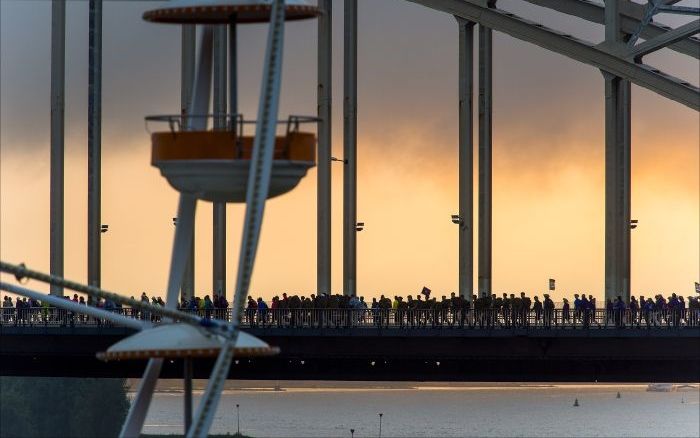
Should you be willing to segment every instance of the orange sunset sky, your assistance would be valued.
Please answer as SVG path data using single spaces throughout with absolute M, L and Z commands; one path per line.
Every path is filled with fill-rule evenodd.
M 367 298 L 384 294 L 410 294 L 427 285 L 441 296 L 457 289 L 457 228 L 449 219 L 457 210 L 457 25 L 454 18 L 401 0 L 359 0 L 358 219 L 367 225 L 358 236 L 358 292 Z M 543 293 L 549 277 L 558 279 L 555 299 L 581 291 L 602 297 L 604 266 L 604 79 L 598 70 L 498 33 L 494 34 L 494 135 L 493 291 Z M 144 23 L 140 14 L 159 2 L 104 2 L 102 222 L 110 225 L 102 241 L 102 287 L 128 295 L 141 293 L 164 295 L 178 195 L 150 164 L 150 141 L 142 117 L 151 114 L 173 114 L 179 112 L 179 27 Z M 632 294 L 667 292 L 692 293 L 694 281 L 700 281 L 700 122 L 696 111 L 633 85 L 632 140 L 632 217 L 640 221 L 632 236 Z M 50 2 L 1 1 L 0 20 L 0 259 L 49 271 L 49 144 Z M 316 285 L 316 173 L 313 169 L 294 192 L 268 202 L 251 290 L 252 295 L 267 297 L 284 292 L 313 293 Z M 65 277 L 86 282 L 87 163 L 87 1 L 67 3 Z M 286 33 L 281 116 L 316 113 L 316 22 L 289 23 Z M 239 29 L 240 110 L 252 119 L 256 113 L 266 27 L 248 24 Z M 501 1 L 498 6 L 588 40 L 602 41 L 602 27 L 526 5 L 517 0 Z M 211 293 L 211 204 L 199 203 L 196 230 L 196 293 Z M 342 157 L 342 3 L 338 1 L 334 13 L 333 155 Z M 333 289 L 342 291 L 342 165 L 333 166 Z M 698 60 L 666 50 L 647 58 L 651 65 L 698 85 Z M 244 207 L 228 206 L 228 295 L 235 279 Z M 32 288 L 48 291 L 45 286 L 30 282 Z M 660 17 L 671 25 L 683 22 Z

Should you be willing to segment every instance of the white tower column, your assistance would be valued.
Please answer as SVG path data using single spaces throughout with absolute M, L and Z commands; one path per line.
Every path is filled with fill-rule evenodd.
M 356 229 L 357 221 L 357 0 L 345 0 L 344 27 L 344 136 L 344 155 L 343 238 L 343 294 L 348 295 L 356 295 L 357 233 Z
M 102 68 L 102 0 L 89 0 L 89 59 L 88 92 L 88 209 L 87 220 L 88 284 L 100 288 L 101 280 L 101 90 Z M 88 297 L 88 301 L 92 301 L 92 297 Z
M 227 76 L 226 72 L 227 62 L 227 25 L 216 25 L 214 29 L 213 85 L 213 94 L 214 130 L 226 129 L 226 116 Z M 226 294 L 226 203 L 216 201 L 213 205 L 213 291 L 217 294 Z
M 192 24 L 182 25 L 181 34 L 181 115 L 186 116 L 192 112 L 188 107 L 192 98 L 193 87 L 194 83 L 196 42 L 196 26 Z M 191 247 L 190 256 L 185 268 L 183 275 L 181 293 L 181 299 L 191 300 L 195 294 L 195 233 L 193 228 L 192 235 L 193 241 Z
M 318 19 L 318 55 L 317 76 L 318 80 L 317 97 L 317 113 L 320 120 L 318 125 L 317 196 L 317 293 L 331 293 L 331 153 L 332 149 L 331 140 L 332 71 L 332 0 L 318 0 L 320 12 Z
M 614 299 L 619 295 L 627 302 L 630 297 L 630 258 L 631 174 L 631 90 L 630 82 L 603 71 L 605 83 L 605 298 Z M 624 44 L 621 28 L 621 18 L 618 8 L 620 4 L 616 1 L 607 1 L 605 5 L 605 42 L 611 49 Z
M 65 0 L 52 0 L 51 46 L 51 82 L 50 155 L 50 274 L 59 277 L 64 277 L 64 115 L 65 103 L 64 99 L 65 83 Z M 50 294 L 63 296 L 63 287 L 55 285 L 50 285 Z
M 458 287 L 459 295 L 468 300 L 472 300 L 473 290 L 473 171 L 473 64 L 474 23 L 457 17 L 459 32 L 459 219 L 459 251 L 458 262 L 459 276 Z
M 492 29 L 479 25 L 479 154 L 478 158 L 479 186 L 478 255 L 479 260 L 478 271 L 478 286 L 479 296 L 489 296 L 492 292 L 492 140 Z

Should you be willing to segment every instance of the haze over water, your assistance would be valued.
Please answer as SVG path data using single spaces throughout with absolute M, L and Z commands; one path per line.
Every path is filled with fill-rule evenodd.
M 265 387 L 250 389 L 230 389 L 225 391 L 218 409 L 211 433 L 236 433 L 236 404 L 240 404 L 241 433 L 255 437 L 351 437 L 350 428 L 355 429 L 355 437 L 377 437 L 379 424 L 378 413 L 383 412 L 382 437 L 487 437 L 534 436 L 557 437 L 561 436 L 590 437 L 700 437 L 700 405 L 698 388 L 675 392 L 646 392 L 646 385 L 604 385 L 533 384 L 517 385 L 483 384 L 386 384 L 383 388 L 374 383 L 351 383 L 352 387 L 308 387 L 286 388 L 286 382 L 281 383 L 282 391 L 272 391 L 270 383 L 247 382 L 243 385 Z M 182 394 L 178 391 L 156 393 L 143 433 L 173 434 L 182 432 Z M 199 401 L 202 392 L 196 390 L 194 404 Z M 580 407 L 573 407 L 574 399 L 579 399 Z

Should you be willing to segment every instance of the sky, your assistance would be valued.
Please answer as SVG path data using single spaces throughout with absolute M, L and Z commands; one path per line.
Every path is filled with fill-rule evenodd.
M 384 294 L 414 294 L 426 285 L 439 295 L 457 291 L 457 228 L 449 219 L 458 209 L 457 25 L 454 18 L 402 0 L 360 0 L 358 26 L 358 219 L 367 225 L 358 235 L 358 293 L 368 298 Z M 603 297 L 604 271 L 604 79 L 598 70 L 497 32 L 494 36 L 493 187 L 493 290 L 499 292 L 544 293 L 550 277 L 558 280 L 554 299 L 581 291 Z M 145 23 L 140 15 L 160 2 L 108 2 L 104 3 L 103 58 L 102 222 L 109 225 L 109 232 L 102 235 L 102 287 L 127 295 L 164 295 L 174 228 L 177 194 L 150 164 L 149 128 L 142 119 L 147 115 L 179 113 L 180 33 L 178 26 Z M 637 86 L 632 86 L 632 217 L 640 221 L 632 236 L 632 293 L 646 295 L 658 292 L 692 294 L 693 282 L 700 280 L 700 121 L 695 111 Z M 49 271 L 49 150 L 50 2 L 1 0 L 0 7 L 0 259 Z M 316 290 L 316 171 L 312 169 L 293 192 L 268 201 L 250 294 L 267 298 L 282 292 L 308 294 Z M 66 79 L 65 277 L 86 282 L 88 2 L 70 1 L 67 8 Z M 280 119 L 290 114 L 316 115 L 316 22 L 304 21 L 287 24 Z M 250 119 L 256 114 L 267 27 L 245 24 L 239 28 L 239 108 Z M 501 0 L 499 7 L 597 43 L 603 39 L 603 27 L 512 0 Z M 211 203 L 198 204 L 196 231 L 196 289 L 199 296 L 212 292 Z M 334 2 L 333 155 L 342 158 L 342 1 Z M 332 290 L 342 292 L 342 165 L 333 166 Z M 698 85 L 698 61 L 665 49 L 647 59 L 653 66 Z M 235 277 L 244 209 L 241 205 L 229 205 L 227 227 L 227 281 L 229 298 Z M 678 25 L 674 17 L 661 17 L 659 21 Z M 46 291 L 46 287 L 33 282 L 32 287 Z M 697 6 L 697 0 L 679 3 Z

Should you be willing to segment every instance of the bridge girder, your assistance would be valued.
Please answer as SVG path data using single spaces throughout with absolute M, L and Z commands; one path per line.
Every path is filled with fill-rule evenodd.
M 697 34 L 700 30 L 700 20 L 695 20 L 670 31 L 658 36 L 647 40 L 631 49 L 628 57 L 635 59 L 639 58 L 645 55 L 670 45 L 677 41 L 681 41 L 691 35 Z
M 522 0 L 535 5 L 545 7 L 559 12 L 599 24 L 605 24 L 605 9 L 603 5 L 589 0 Z M 621 30 L 627 34 L 632 34 L 637 31 L 644 14 L 644 5 L 631 2 L 621 2 L 620 6 L 621 20 Z M 687 37 L 669 45 L 668 48 L 677 52 L 700 59 L 700 39 L 692 37 Z M 642 28 L 640 36 L 646 40 L 660 37 L 673 30 L 670 27 L 656 22 L 651 22 Z M 673 2 L 666 2 L 666 4 L 673 4 Z
M 511 13 L 495 8 L 488 8 L 484 1 L 476 0 L 407 0 L 435 10 L 473 21 L 516 38 L 536 45 L 607 72 L 680 103 L 697 111 L 700 110 L 700 89 L 689 83 L 642 64 L 637 64 L 622 55 L 614 53 L 613 49 L 607 49 L 603 46 L 598 46 L 517 16 Z

